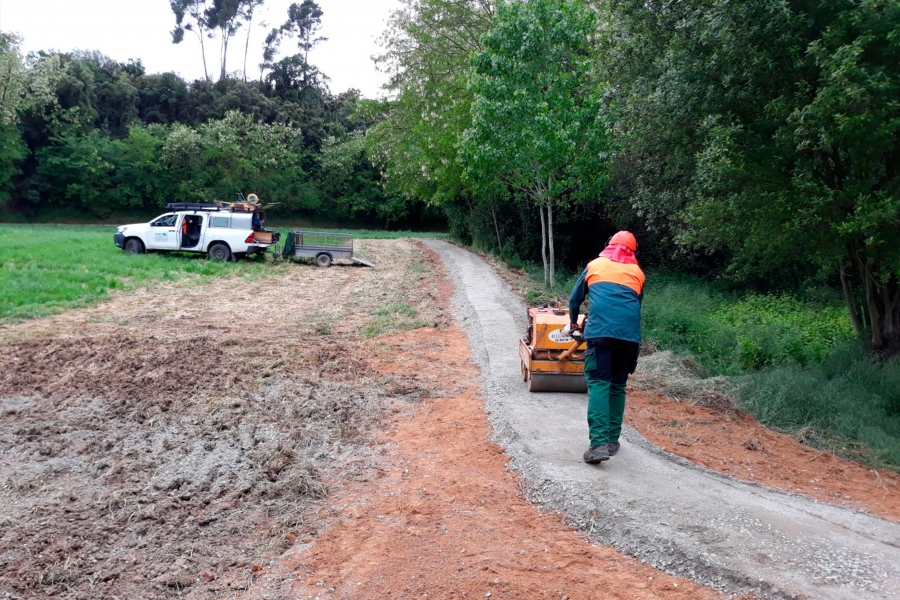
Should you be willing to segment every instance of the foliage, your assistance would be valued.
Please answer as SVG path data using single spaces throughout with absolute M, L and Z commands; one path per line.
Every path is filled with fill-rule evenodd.
M 389 223 L 417 227 L 421 214 L 408 199 L 383 193 L 378 172 L 372 167 L 359 140 L 369 122 L 357 108 L 363 100 L 355 89 L 333 96 L 326 88 L 324 75 L 298 55 L 278 62 L 268 85 L 225 78 L 214 83 L 203 80 L 189 84 L 174 74 L 147 74 L 139 60 L 121 64 L 95 52 L 20 57 L 16 37 L 6 36 L 0 62 L 6 65 L 8 100 L 1 106 L 9 121 L 0 125 L 0 202 L 7 200 L 5 208 L 33 219 L 52 212 L 88 218 L 126 213 L 151 214 L 168 201 L 230 199 L 237 193 L 257 193 L 266 203 L 280 202 L 277 212 L 323 220 L 352 219 L 362 224 Z M 322 145 L 327 138 L 335 149 L 346 141 L 352 166 L 323 171 Z
M 593 196 L 603 179 L 606 145 L 606 119 L 600 108 L 598 90 L 591 85 L 588 39 L 595 27 L 594 14 L 575 0 L 527 0 L 500 3 L 493 27 L 482 39 L 485 48 L 474 57 L 474 71 L 469 86 L 474 98 L 472 124 L 460 138 L 461 157 L 468 175 L 480 189 L 492 194 L 498 183 L 539 206 L 543 238 L 546 234 L 549 258 L 544 253 L 545 277 L 551 288 L 555 286 L 555 252 L 553 222 L 553 208 L 564 208 L 566 198 L 577 195 Z M 544 233 L 544 210 L 548 221 Z
M 317 201 L 316 195 L 305 193 L 303 187 L 304 180 L 298 141 L 300 132 L 286 125 L 278 124 L 267 125 L 254 122 L 252 117 L 236 112 L 228 112 L 224 119 L 211 121 L 195 129 L 180 125 L 173 127 L 162 147 L 161 157 L 168 173 L 179 181 L 178 196 L 186 201 L 215 198 L 225 200 L 233 198 L 236 191 L 253 190 L 268 201 L 285 203 L 289 208 L 315 208 Z
M 813 261 L 831 272 L 833 281 L 841 273 L 852 322 L 875 351 L 889 353 L 900 351 L 900 248 L 892 241 L 900 228 L 900 82 L 900 38 L 896 32 L 900 8 L 898 0 L 726 3 L 697 0 L 656 6 L 624 0 L 601 2 L 611 20 L 601 45 L 606 67 L 617 85 L 616 99 L 623 108 L 619 137 L 635 168 L 634 202 L 649 214 L 675 223 L 681 242 L 726 254 L 734 278 L 783 277 L 797 258 Z
M 322 152 L 320 188 L 333 207 L 329 212 L 339 218 L 352 219 L 373 214 L 387 223 L 396 221 L 406 216 L 411 206 L 416 205 L 398 196 L 384 193 L 379 183 L 378 173 L 367 158 L 363 136 L 359 134 L 349 134 L 342 142 L 333 137 L 326 139 Z
M 644 337 L 664 348 L 692 354 L 708 374 L 734 375 L 756 370 L 785 365 L 808 367 L 822 362 L 836 350 L 853 342 L 853 330 L 841 303 L 804 301 L 788 295 L 753 295 L 745 296 L 718 290 L 698 278 L 665 276 L 654 272 L 649 276 L 643 307 Z
M 478 0 L 404 0 L 403 7 L 392 15 L 388 30 L 381 40 L 387 51 L 376 61 L 392 77 L 387 87 L 397 99 L 370 107 L 378 121 L 367 133 L 367 146 L 373 159 L 383 174 L 385 185 L 389 192 L 409 198 L 418 198 L 434 206 L 462 199 L 465 203 L 473 200 L 472 186 L 464 180 L 462 166 L 457 159 L 457 145 L 462 132 L 470 125 L 472 96 L 467 86 L 470 69 L 470 55 L 482 48 L 480 39 L 492 26 L 495 10 L 492 3 Z
M 839 304 L 829 304 L 822 306 L 802 302 L 793 297 L 785 295 L 776 296 L 748 295 L 736 301 L 723 303 L 713 314 L 713 320 L 733 328 L 738 346 L 741 367 L 748 370 L 789 363 L 808 366 L 823 362 L 836 349 L 853 340 L 853 330 L 844 307 Z

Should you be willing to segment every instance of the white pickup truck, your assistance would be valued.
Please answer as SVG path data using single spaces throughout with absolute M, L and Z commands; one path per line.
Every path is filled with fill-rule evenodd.
M 248 254 L 262 253 L 271 245 L 278 242 L 280 234 L 266 229 L 264 212 L 255 205 L 240 204 L 227 206 L 199 203 L 173 203 L 166 206 L 170 211 L 147 223 L 119 226 L 114 236 L 115 245 L 130 254 L 138 254 L 147 251 L 175 251 L 205 253 L 213 260 L 234 260 Z

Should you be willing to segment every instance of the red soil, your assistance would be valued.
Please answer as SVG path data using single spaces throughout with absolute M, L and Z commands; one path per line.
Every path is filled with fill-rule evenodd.
M 446 331 L 419 330 L 382 339 L 372 366 L 383 372 L 437 372 L 438 380 L 457 384 L 447 395 L 430 399 L 410 415 L 398 413 L 393 427 L 379 437 L 385 451 L 381 475 L 376 481 L 351 485 L 321 513 L 327 521 L 322 534 L 309 548 L 292 550 L 253 590 L 253 597 L 263 597 L 275 581 L 288 576 L 297 577 L 289 584 L 281 583 L 279 592 L 285 597 L 360 598 L 610 598 L 631 599 L 654 598 L 689 599 L 718 598 L 717 593 L 687 580 L 671 577 L 607 547 L 593 546 L 584 535 L 564 524 L 560 513 L 544 513 L 523 496 L 518 475 L 508 472 L 502 449 L 489 441 L 490 431 L 465 336 L 456 326 Z
M 660 447 L 700 465 L 738 478 L 805 495 L 822 501 L 864 510 L 892 521 L 900 521 L 900 475 L 892 472 L 876 470 L 803 445 L 790 436 L 767 429 L 744 412 L 712 410 L 649 392 L 629 392 L 626 421 Z

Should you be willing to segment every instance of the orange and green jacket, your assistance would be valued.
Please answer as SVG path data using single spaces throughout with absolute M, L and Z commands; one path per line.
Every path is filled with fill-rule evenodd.
M 587 296 L 591 302 L 584 338 L 606 337 L 641 343 L 641 308 L 645 275 L 637 264 L 624 264 L 602 257 L 589 263 L 571 292 L 569 305 L 571 321 L 576 322 L 579 314 L 579 309 Z

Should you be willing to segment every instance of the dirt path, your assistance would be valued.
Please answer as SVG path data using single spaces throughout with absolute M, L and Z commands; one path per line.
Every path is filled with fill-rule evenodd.
M 696 464 L 740 479 L 811 497 L 821 501 L 867 512 L 895 522 L 900 521 L 900 476 L 893 472 L 876 470 L 801 444 L 793 437 L 767 429 L 750 416 L 732 408 L 712 409 L 653 392 L 631 390 L 626 421 L 656 445 Z
M 900 473 L 869 467 L 803 444 L 801 431 L 792 436 L 767 429 L 751 416 L 737 409 L 730 400 L 694 374 L 690 359 L 679 358 L 669 351 L 655 351 L 651 344 L 645 344 L 637 371 L 629 380 L 629 401 L 625 416 L 626 422 L 659 447 L 699 465 L 742 480 L 766 485 L 789 492 L 802 494 L 821 501 L 867 512 L 900 523 Z M 521 298 L 531 286 L 531 278 L 523 272 L 508 267 L 494 257 L 479 254 Z
M 428 399 L 421 409 L 395 419 L 395 425 L 378 439 L 385 451 L 380 477 L 374 482 L 353 485 L 322 509 L 322 536 L 310 545 L 294 547 L 275 565 L 264 569 L 249 598 L 541 598 L 692 599 L 717 598 L 719 594 L 683 579 L 669 576 L 606 547 L 594 545 L 564 523 L 560 514 L 544 513 L 524 498 L 517 476 L 508 472 L 502 449 L 489 441 L 490 431 L 465 335 L 457 326 L 439 332 L 420 330 L 384 339 L 390 350 L 382 352 L 374 366 L 384 373 L 410 369 L 433 374 L 453 384 L 444 388 L 451 393 Z
M 768 597 L 851 598 L 892 598 L 900 595 L 900 578 L 894 566 L 900 563 L 900 526 L 874 517 L 725 477 L 659 450 L 631 428 L 627 429 L 621 455 L 597 468 L 584 465 L 580 460 L 587 434 L 584 419 L 584 396 L 556 394 L 528 394 L 520 382 L 518 358 L 513 350 L 525 325 L 522 305 L 488 265 L 470 253 L 446 243 L 428 241 L 453 271 L 458 290 L 453 303 L 482 371 L 483 389 L 497 441 L 505 447 L 533 495 L 547 506 L 565 511 L 570 520 L 594 531 L 594 538 L 669 571 L 732 589 L 751 590 Z

